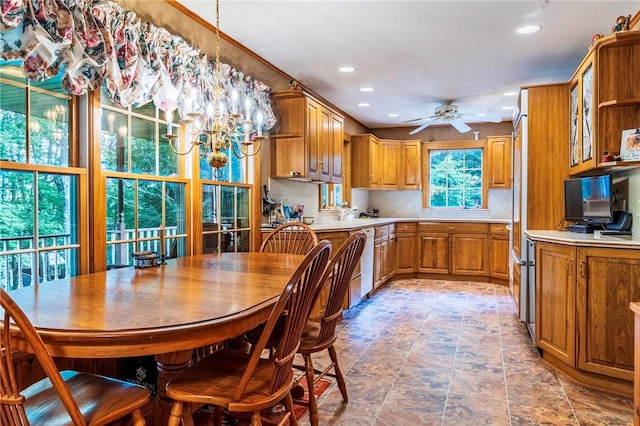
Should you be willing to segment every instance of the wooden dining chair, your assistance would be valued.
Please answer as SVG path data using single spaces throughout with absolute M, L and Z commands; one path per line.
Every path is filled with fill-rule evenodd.
M 60 373 L 40 336 L 27 317 L 6 291 L 0 288 L 0 307 L 4 310 L 2 327 L 0 331 L 0 425 L 7 426 L 46 425 L 104 425 L 129 415 L 134 425 L 146 424 L 140 408 L 150 402 L 150 395 L 147 389 L 138 385 L 97 375 L 67 370 Z M 19 335 L 25 340 L 41 365 L 47 377 L 21 391 L 18 384 L 13 358 L 15 348 L 12 338 L 14 334 Z
M 330 286 L 327 304 L 322 318 L 318 319 L 309 318 L 304 327 L 298 352 L 302 355 L 305 363 L 304 367 L 297 367 L 304 369 L 308 388 L 308 404 L 311 426 L 318 426 L 318 411 L 316 399 L 313 389 L 324 376 L 329 374 L 335 377 L 344 402 L 348 402 L 348 398 L 345 380 L 340 369 L 334 344 L 337 338 L 336 327 L 342 315 L 344 298 L 348 290 L 352 274 L 362 254 L 364 248 L 366 237 L 363 232 L 359 231 L 350 235 L 337 251 L 328 266 L 322 281 L 330 280 Z M 312 354 L 316 353 L 327 350 L 331 360 L 324 370 L 316 372 L 312 360 Z M 317 302 L 321 288 L 319 288 L 315 299 Z M 333 374 L 329 373 L 333 369 Z
M 261 246 L 259 251 L 264 252 L 272 252 L 294 254 L 307 254 L 318 242 L 317 236 L 311 227 L 301 222 L 289 222 L 278 226 L 267 235 Z
M 300 337 L 329 259 L 331 251 L 331 243 L 324 239 L 310 251 L 293 274 L 271 312 L 255 349 L 249 353 L 242 351 L 226 349 L 216 352 L 195 364 L 169 381 L 166 386 L 166 396 L 174 400 L 169 421 L 169 426 L 178 426 L 183 419 L 186 425 L 192 423 L 192 411 L 199 406 L 206 404 L 214 406 L 214 423 L 221 425 L 223 410 L 234 413 L 251 413 L 251 425 L 262 425 L 260 410 L 272 407 L 283 400 L 286 411 L 285 417 L 281 424 L 289 420 L 292 425 L 297 425 L 290 391 L 294 383 L 292 364 L 300 343 Z M 282 338 L 277 346 L 273 357 L 262 358 L 261 354 L 274 327 L 280 317 L 284 318 Z

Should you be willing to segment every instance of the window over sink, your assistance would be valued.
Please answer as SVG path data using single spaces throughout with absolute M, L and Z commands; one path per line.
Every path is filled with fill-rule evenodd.
M 487 208 L 488 176 L 488 168 L 485 156 L 486 140 L 439 142 L 428 145 L 423 167 L 426 182 L 424 186 L 427 190 L 423 192 L 423 207 L 438 209 L 456 209 Z

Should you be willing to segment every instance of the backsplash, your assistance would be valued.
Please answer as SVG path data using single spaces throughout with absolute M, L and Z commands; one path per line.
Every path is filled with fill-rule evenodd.
M 418 190 L 387 191 L 383 190 L 369 192 L 369 208 L 375 208 L 379 210 L 381 217 L 397 217 L 444 218 L 458 219 L 462 218 L 477 219 L 509 219 L 511 215 L 511 189 L 488 190 L 488 209 L 469 209 L 449 210 L 427 209 L 422 209 L 422 192 Z

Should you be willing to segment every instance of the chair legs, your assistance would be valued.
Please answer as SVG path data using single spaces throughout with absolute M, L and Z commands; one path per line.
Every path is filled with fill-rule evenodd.
M 146 422 L 142 413 L 140 410 L 135 410 L 131 415 L 131 422 L 133 426 L 143 426 L 147 423 Z
M 285 406 L 286 409 L 289 413 L 289 425 L 292 426 L 298 426 L 298 423 L 296 418 L 295 413 L 293 402 L 293 400 L 291 396 L 291 394 L 287 394 L 282 402 Z
M 180 426 L 182 418 L 183 406 L 184 404 L 181 402 L 174 402 L 171 409 L 170 416 L 168 422 L 168 426 Z
M 307 382 L 309 399 L 308 403 L 310 422 L 312 426 L 317 426 L 319 422 L 318 409 L 314 388 L 317 382 L 326 374 L 333 375 L 327 372 L 333 367 L 335 377 L 344 402 L 344 403 L 348 403 L 348 397 L 345 380 L 339 367 L 336 350 L 334 346 L 329 346 L 328 351 L 331 360 L 331 364 L 326 367 L 320 374 L 316 376 L 316 371 L 314 368 L 312 358 L 310 353 L 302 353 L 305 364 L 305 375 Z
M 347 393 L 346 384 L 338 363 L 336 351 L 333 345 L 328 348 L 329 355 L 334 366 L 335 375 L 339 389 L 343 398 L 343 402 L 348 402 L 348 397 Z
M 310 422 L 312 426 L 317 426 L 319 421 L 317 406 L 314 390 L 315 384 L 315 372 L 312 361 L 311 354 L 305 353 L 303 356 L 305 364 L 305 370 L 308 389 L 308 403 Z

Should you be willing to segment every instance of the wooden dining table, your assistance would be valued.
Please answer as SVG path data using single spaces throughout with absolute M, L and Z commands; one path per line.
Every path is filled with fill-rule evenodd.
M 166 424 L 170 405 L 164 392 L 167 381 L 190 365 L 193 349 L 233 338 L 265 321 L 282 290 L 304 256 L 278 253 L 223 253 L 200 255 L 168 260 L 166 264 L 144 269 L 130 267 L 79 276 L 14 290 L 10 294 L 34 324 L 52 356 L 70 358 L 112 358 L 154 355 L 158 366 L 158 390 L 154 410 L 154 424 Z M 17 335 L 17 349 L 29 352 L 29 347 Z

